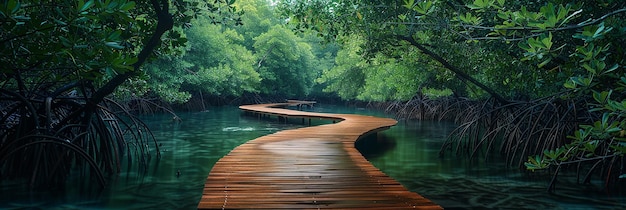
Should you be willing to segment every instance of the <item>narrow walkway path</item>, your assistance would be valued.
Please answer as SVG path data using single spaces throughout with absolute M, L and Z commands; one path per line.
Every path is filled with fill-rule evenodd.
M 217 162 L 212 169 L 206 181 L 203 194 L 197 209 L 441 209 L 441 207 L 416 193 L 409 191 L 396 181 L 383 173 L 369 163 L 354 146 L 355 141 L 361 136 L 389 128 L 398 122 L 392 119 L 358 115 L 313 113 L 279 108 L 272 108 L 294 104 L 283 103 L 240 106 L 242 110 L 258 114 L 278 116 L 282 118 L 320 118 L 342 120 L 337 123 L 282 131 L 252 140 L 236 148 Z

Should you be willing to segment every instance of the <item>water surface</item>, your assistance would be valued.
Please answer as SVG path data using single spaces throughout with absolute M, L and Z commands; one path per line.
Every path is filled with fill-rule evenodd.
M 236 107 L 215 107 L 206 112 L 190 113 L 180 113 L 183 122 L 175 122 L 170 115 L 159 115 L 143 117 L 161 144 L 162 155 L 160 159 L 153 158 L 149 167 L 143 174 L 133 170 L 126 171 L 115 177 L 104 191 L 97 192 L 72 188 L 72 182 L 66 190 L 47 191 L 43 190 L 32 191 L 15 185 L 6 185 L 0 189 L 0 209 L 195 209 L 200 199 L 204 182 L 213 164 L 235 147 L 249 140 L 281 130 L 301 127 L 298 120 L 292 120 L 293 124 L 284 124 L 275 119 L 265 120 L 243 115 Z M 558 186 L 557 195 L 546 193 L 547 180 L 521 173 L 516 169 L 507 168 L 496 159 L 489 161 L 468 161 L 461 157 L 449 156 L 439 157 L 439 150 L 443 141 L 454 127 L 452 123 L 440 122 L 400 121 L 397 126 L 359 142 L 356 147 L 377 167 L 410 189 L 449 209 L 483 209 L 487 208 L 508 209 L 623 209 L 624 197 L 605 195 L 597 192 L 593 187 L 581 188 L 565 183 Z M 353 113 L 385 117 L 384 113 L 360 108 L 323 105 L 316 105 L 314 112 Z M 313 124 L 330 123 L 315 120 Z M 583 190 L 588 190 L 587 194 L 579 193 Z
M 555 193 L 550 193 L 546 191 L 550 178 L 513 167 L 508 167 L 503 163 L 504 157 L 494 156 L 488 160 L 476 160 L 470 161 L 466 158 L 448 154 L 441 157 L 439 153 L 443 142 L 455 127 L 453 123 L 422 121 L 402 121 L 397 125 L 384 132 L 378 134 L 377 138 L 369 138 L 357 143 L 357 147 L 372 164 L 401 183 L 410 190 L 416 192 L 448 209 L 626 209 L 626 198 L 622 195 L 609 195 L 602 192 L 602 183 L 586 186 L 575 184 L 574 176 L 561 176 Z
M 158 115 L 142 117 L 148 125 L 161 145 L 161 159 L 152 158 L 151 163 L 144 175 L 135 170 L 125 171 L 110 181 L 109 185 L 105 190 L 100 192 L 92 190 L 80 191 L 72 187 L 72 183 L 68 183 L 67 189 L 48 192 L 41 190 L 31 191 L 23 187 L 9 185 L 0 189 L 0 209 L 19 209 L 23 208 L 44 209 L 196 209 L 201 196 L 205 180 L 210 170 L 215 163 L 234 148 L 252 139 L 281 130 L 301 127 L 302 125 L 280 123 L 276 121 L 265 121 L 250 117 L 243 116 L 237 107 L 215 107 L 206 112 L 190 113 L 178 113 L 183 122 L 173 121 L 171 115 Z

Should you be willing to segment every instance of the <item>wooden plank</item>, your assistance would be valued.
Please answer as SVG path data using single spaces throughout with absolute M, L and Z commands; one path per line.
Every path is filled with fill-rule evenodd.
M 282 131 L 252 140 L 234 149 L 215 164 L 206 180 L 202 196 L 197 209 L 356 209 L 442 209 L 440 206 L 414 192 L 409 191 L 399 183 L 370 164 L 354 147 L 354 143 L 362 136 L 389 128 L 398 122 L 392 119 L 358 115 L 314 113 L 278 108 L 287 106 L 307 104 L 311 105 L 315 102 L 290 100 L 286 103 L 241 106 L 240 110 L 266 116 L 278 116 L 282 118 L 325 119 L 340 122 L 332 124 Z

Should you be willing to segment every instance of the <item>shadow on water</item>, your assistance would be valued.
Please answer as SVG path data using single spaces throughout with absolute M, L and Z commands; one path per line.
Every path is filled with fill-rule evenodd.
M 355 143 L 355 147 L 359 150 L 366 159 L 382 157 L 388 151 L 393 150 L 396 146 L 395 139 L 391 138 L 387 138 L 384 133 L 374 133 L 376 134 L 371 134 L 360 139 Z

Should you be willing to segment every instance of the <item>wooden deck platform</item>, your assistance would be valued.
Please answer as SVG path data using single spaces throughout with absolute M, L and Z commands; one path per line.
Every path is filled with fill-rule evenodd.
M 340 121 L 339 123 L 283 131 L 257 138 L 237 147 L 217 162 L 212 169 L 206 181 L 202 197 L 197 209 L 442 209 L 440 206 L 417 194 L 409 191 L 396 181 L 380 171 L 368 162 L 354 146 L 355 141 L 364 135 L 386 129 L 398 122 L 392 119 L 357 115 L 312 113 L 273 107 L 288 106 L 289 103 L 240 106 L 240 109 L 252 113 L 292 118 L 323 118 Z

